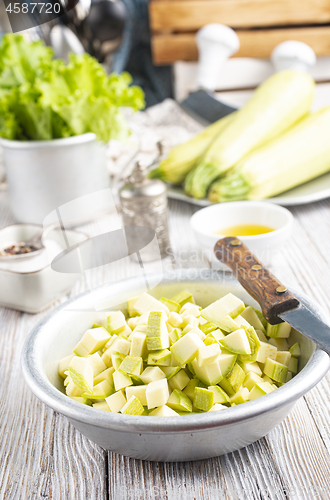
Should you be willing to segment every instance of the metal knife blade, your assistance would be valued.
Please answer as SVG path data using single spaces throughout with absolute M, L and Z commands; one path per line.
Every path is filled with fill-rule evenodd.
M 304 305 L 300 303 L 299 307 L 278 315 L 281 319 L 289 324 L 298 331 L 315 342 L 319 347 L 329 354 L 330 354 L 330 324 L 326 324 Z

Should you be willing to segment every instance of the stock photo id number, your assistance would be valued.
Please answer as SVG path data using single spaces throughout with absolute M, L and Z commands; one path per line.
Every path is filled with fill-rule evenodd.
M 29 0 L 17 2 L 17 1 L 4 0 L 5 10 L 12 29 L 14 33 L 26 30 L 43 24 L 48 22 L 53 21 L 62 16 L 75 7 L 79 0 L 51 0 L 35 2 Z

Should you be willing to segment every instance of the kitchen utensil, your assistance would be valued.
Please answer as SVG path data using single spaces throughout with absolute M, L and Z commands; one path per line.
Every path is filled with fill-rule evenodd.
M 99 411 L 72 400 L 64 394 L 63 381 L 58 374 L 58 361 L 68 355 L 81 338 L 82 333 L 94 323 L 99 323 L 108 315 L 110 309 L 118 309 L 119 303 L 136 296 L 146 290 L 144 277 L 140 276 L 106 285 L 70 300 L 53 311 L 38 324 L 29 335 L 23 347 L 21 360 L 24 378 L 35 395 L 58 413 L 65 415 L 79 431 L 103 448 L 128 456 L 144 460 L 183 461 L 198 460 L 220 455 L 243 447 L 261 438 L 282 421 L 298 399 L 308 392 L 325 374 L 330 366 L 329 356 L 324 352 L 315 348 L 315 344 L 297 332 L 292 333 L 292 341 L 301 344 L 300 371 L 291 381 L 270 394 L 253 401 L 230 408 L 224 411 L 171 418 L 132 416 Z M 186 288 L 193 293 L 197 303 L 204 307 L 230 291 L 252 306 L 258 305 L 236 280 L 210 270 L 182 269 L 163 275 L 147 275 L 149 283 L 162 283 L 148 292 L 157 298 L 170 297 Z M 323 319 L 324 315 L 311 299 L 296 292 L 297 298 Z M 95 302 L 103 305 L 105 301 L 113 306 L 97 312 L 90 308 Z M 127 305 L 121 304 L 124 311 Z
M 66 26 L 58 24 L 51 29 L 50 34 L 50 43 L 54 50 L 56 57 L 68 61 L 69 55 L 71 52 L 80 55 L 85 53 L 84 47 L 80 41 L 77 36 L 71 29 Z
M 205 26 L 198 31 L 196 35 L 196 40 L 199 52 L 198 71 L 197 83 L 200 89 L 190 94 L 180 105 L 185 111 L 203 124 L 210 124 L 231 113 L 238 109 L 221 102 L 211 94 L 216 90 L 219 75 L 229 57 L 239 50 L 239 40 L 237 35 L 232 29 L 227 26 L 213 23 Z
M 44 240 L 49 233 L 58 226 L 58 223 L 51 225 L 45 228 L 41 226 L 34 235 L 23 241 L 13 241 L 9 243 L 5 243 L 5 247 L 11 245 L 23 243 L 26 247 L 32 247 L 36 250 L 26 253 L 12 255 L 4 257 L 0 256 L 0 262 L 3 261 L 8 263 L 12 261 L 18 261 L 23 260 L 29 258 L 35 257 L 41 253 L 45 249 Z M 20 224 L 21 228 L 24 228 L 25 225 L 29 228 L 29 224 Z M 3 229 L 0 229 L 0 242 L 1 240 L 1 233 Z M 6 233 L 7 227 L 4 229 Z
M 215 246 L 215 253 L 218 259 L 227 264 L 233 272 L 241 284 L 260 305 L 264 316 L 269 323 L 274 325 L 284 321 L 288 323 L 307 337 L 312 340 L 321 348 L 329 354 L 330 352 L 330 321 L 328 318 L 327 323 L 321 320 L 311 309 L 307 307 L 274 276 L 261 263 L 249 250 L 242 241 L 235 237 L 227 237 L 218 241 Z
M 305 43 L 293 40 L 291 41 L 286 41 L 279 44 L 273 49 L 270 59 L 276 71 L 291 69 L 309 72 L 307 71 L 316 64 L 316 56 L 312 48 Z
M 51 263 L 54 257 L 65 250 L 68 254 L 74 251 L 72 248 L 68 249 L 61 230 L 57 229 L 49 232 L 44 239 L 45 250 L 39 254 L 35 253 L 30 259 L 13 260 L 9 257 L 2 259 L 0 263 L 0 306 L 30 313 L 37 313 L 43 310 L 59 298 L 69 292 L 80 277 L 81 272 L 64 274 L 56 272 L 51 268 Z M 18 241 L 27 240 L 35 234 L 42 227 L 32 224 L 16 224 L 0 229 L 0 246 L 3 247 L 7 241 Z M 66 229 L 65 234 L 72 246 L 90 238 L 84 233 Z
M 216 258 L 214 251 L 214 246 L 221 236 L 226 236 L 226 234 L 220 235 L 219 230 L 237 225 L 252 224 L 257 224 L 271 227 L 273 231 L 268 233 L 242 237 L 242 240 L 259 259 L 268 264 L 273 260 L 282 249 L 292 232 L 293 220 L 292 214 L 286 209 L 271 203 L 264 202 L 244 201 L 215 204 L 197 211 L 190 219 L 190 225 L 203 253 L 203 256 L 209 260 L 214 268 L 228 270 L 227 266 Z

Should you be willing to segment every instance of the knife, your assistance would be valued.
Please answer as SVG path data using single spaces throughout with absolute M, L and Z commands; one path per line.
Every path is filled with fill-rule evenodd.
M 237 108 L 222 102 L 215 97 L 215 93 L 221 72 L 225 68 L 225 64 L 230 57 L 239 50 L 240 43 L 237 34 L 230 27 L 216 23 L 212 23 L 204 26 L 196 33 L 196 43 L 198 47 L 199 57 L 197 71 L 197 82 L 198 90 L 190 93 L 188 97 L 179 104 L 185 112 L 204 125 L 208 125 L 220 119 L 237 110 Z
M 278 324 L 282 322 L 286 322 L 298 331 L 316 343 L 322 349 L 330 355 L 330 325 L 325 323 L 321 320 L 303 304 L 266 268 L 261 263 L 237 237 L 226 237 L 217 242 L 214 249 L 216 257 L 230 268 L 240 283 L 245 289 L 260 305 L 265 319 L 272 325 Z

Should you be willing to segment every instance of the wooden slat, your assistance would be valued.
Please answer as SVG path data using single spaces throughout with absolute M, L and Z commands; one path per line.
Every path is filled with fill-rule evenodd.
M 219 1 L 209 0 L 164 0 L 162 1 L 152 1 L 149 8 L 150 14 L 150 25 L 152 30 L 159 30 L 168 29 L 182 31 L 196 30 L 208 23 L 221 23 L 233 27 L 256 27 L 280 25 L 314 24 L 330 22 L 330 5 L 329 0 L 293 0 L 279 0 L 275 2 L 268 0 L 223 0 Z
M 240 50 L 232 57 L 241 57 L 268 58 L 276 45 L 284 41 L 293 40 L 304 42 L 312 47 L 317 56 L 321 56 L 330 55 L 330 27 L 313 27 L 309 28 L 296 28 L 284 29 L 244 31 L 236 31 L 240 41 Z M 157 64 L 168 64 L 178 61 L 194 61 L 198 60 L 198 50 L 196 45 L 194 33 L 180 33 L 178 34 L 155 34 L 152 38 L 152 43 L 153 61 Z

